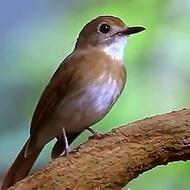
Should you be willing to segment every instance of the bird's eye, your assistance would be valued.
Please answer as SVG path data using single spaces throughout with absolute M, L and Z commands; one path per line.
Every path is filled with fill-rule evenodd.
M 103 34 L 105 34 L 109 33 L 110 29 L 110 26 L 109 25 L 104 23 L 105 24 L 103 24 L 99 27 L 99 31 Z

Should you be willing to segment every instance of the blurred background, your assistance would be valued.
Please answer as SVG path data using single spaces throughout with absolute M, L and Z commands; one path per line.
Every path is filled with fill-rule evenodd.
M 28 136 L 30 121 L 37 102 L 45 86 L 63 58 L 71 52 L 75 43 L 79 32 L 86 23 L 99 15 L 113 15 L 118 16 L 129 25 L 141 25 L 147 27 L 146 31 L 130 38 L 128 45 L 125 52 L 125 61 L 128 71 L 128 81 L 125 90 L 120 99 L 105 119 L 104 119 L 93 127 L 102 132 L 106 132 L 118 126 L 141 119 L 146 117 L 168 112 L 190 106 L 190 8 L 190 0 L 138 0 L 95 0 L 91 1 L 87 0 L 76 0 L 68 1 L 58 0 L 54 1 L 46 0 L 35 0 L 31 1 L 19 0 L 12 1 L 8 0 L 1 0 L 0 3 L 0 155 L 0 176 L 3 176 L 21 148 Z M 178 162 L 158 167 L 141 175 L 130 183 L 123 189 L 140 190 L 189 190 L 190 184 L 190 162 Z M 50 143 L 44 150 L 37 163 L 35 169 L 40 168 L 50 160 L 50 151 L 53 143 Z M 77 146 L 88 138 L 89 132 L 85 132 L 75 141 L 73 146 Z

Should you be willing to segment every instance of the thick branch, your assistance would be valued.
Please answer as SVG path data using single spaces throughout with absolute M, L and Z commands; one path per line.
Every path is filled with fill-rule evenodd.
M 27 190 L 31 189 L 50 190 L 71 190 L 75 189 L 79 190 L 94 189 L 101 189 L 105 190 L 113 189 L 115 190 L 120 189 L 125 186 L 128 182 L 135 178 L 140 174 L 160 164 L 166 164 L 173 161 L 190 159 L 190 109 L 186 109 L 179 111 L 144 119 L 116 129 L 113 134 L 107 136 L 101 139 L 92 139 L 80 146 L 76 152 L 68 155 L 68 156 L 59 158 L 49 164 L 38 172 L 26 178 L 9 189 L 16 190 Z

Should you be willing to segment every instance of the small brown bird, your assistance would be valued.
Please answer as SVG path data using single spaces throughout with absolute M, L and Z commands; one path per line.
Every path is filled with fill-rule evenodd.
M 100 16 L 86 24 L 80 33 L 73 51 L 61 64 L 44 90 L 33 115 L 30 131 L 30 136 L 10 168 L 3 182 L 1 190 L 4 190 L 11 186 L 28 175 L 35 161 L 45 145 L 54 138 L 58 138 L 52 150 L 52 158 L 56 158 L 63 153 L 67 154 L 69 145 L 86 129 L 90 130 L 92 133 L 97 134 L 89 127 L 102 119 L 109 111 L 117 100 L 121 93 L 126 82 L 126 71 L 123 60 L 123 53 L 128 37 L 132 34 L 145 30 L 145 28 L 140 26 L 134 27 L 127 27 L 119 18 L 111 16 Z

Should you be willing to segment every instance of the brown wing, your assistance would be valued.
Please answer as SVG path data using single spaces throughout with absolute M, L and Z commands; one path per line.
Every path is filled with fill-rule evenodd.
M 67 60 L 71 57 L 68 56 L 61 64 L 57 70 L 54 74 L 49 83 L 44 90 L 35 110 L 33 116 L 31 123 L 30 134 L 33 134 L 36 129 L 46 118 L 50 117 L 52 110 L 61 100 L 64 96 L 64 92 L 65 92 L 68 85 L 79 65 L 76 58 L 72 60 L 74 61 L 70 62 Z

